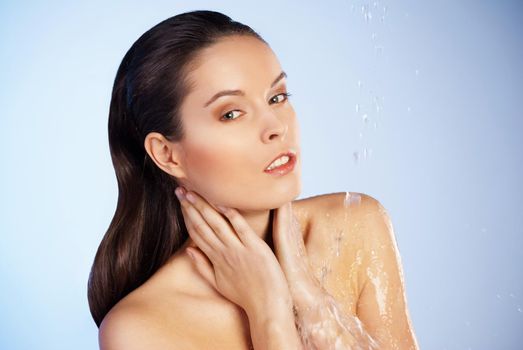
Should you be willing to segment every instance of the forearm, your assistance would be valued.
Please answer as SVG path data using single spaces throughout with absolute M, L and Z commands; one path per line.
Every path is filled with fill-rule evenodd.
M 257 312 L 247 312 L 249 323 L 252 343 L 255 350 L 278 350 L 282 349 L 297 350 L 302 350 L 300 335 L 296 327 L 295 318 L 290 304 L 284 304 L 286 305 L 277 307 L 273 305 L 271 308 L 261 309 Z
M 356 316 L 344 314 L 335 299 L 328 292 L 324 292 L 312 298 L 308 298 L 297 303 L 295 309 L 296 317 L 300 335 L 302 342 L 307 350 L 312 349 L 316 350 L 339 349 L 364 350 L 378 349 L 379 344 L 366 332 L 361 321 Z

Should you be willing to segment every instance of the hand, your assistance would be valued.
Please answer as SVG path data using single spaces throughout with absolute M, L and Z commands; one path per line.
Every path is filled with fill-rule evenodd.
M 299 327 L 302 339 L 302 343 L 307 345 L 307 349 L 311 348 L 318 349 L 332 349 L 336 348 L 353 349 L 380 349 L 379 344 L 369 335 L 356 315 L 344 314 L 334 297 L 325 290 L 314 275 L 307 256 L 299 223 L 292 211 L 292 204 L 289 202 L 277 209 L 273 224 L 273 240 L 277 257 L 289 283 L 289 287 L 294 304 Z
M 273 239 L 276 255 L 279 262 L 289 284 L 289 288 L 296 307 L 309 306 L 318 298 L 326 293 L 317 279 L 314 275 L 307 256 L 304 242 L 299 223 L 292 210 L 292 205 L 289 201 L 276 210 L 273 222 Z
M 278 307 L 283 300 L 291 310 L 292 304 L 289 289 L 282 270 L 275 256 L 269 246 L 256 234 L 237 210 L 232 208 L 227 208 L 223 211 L 224 217 L 205 200 L 194 192 L 189 192 L 187 196 L 180 196 L 180 188 L 175 191 L 180 200 L 185 224 L 191 238 L 200 249 L 187 248 L 187 252 L 194 255 L 194 262 L 199 273 L 223 296 L 241 307 L 248 313 L 268 312 L 267 307 Z M 186 199 L 192 195 L 196 201 L 192 204 Z

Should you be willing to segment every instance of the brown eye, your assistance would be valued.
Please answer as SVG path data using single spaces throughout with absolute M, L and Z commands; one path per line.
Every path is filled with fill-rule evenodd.
M 238 110 L 232 110 L 228 112 L 221 116 L 220 120 L 233 120 L 237 118 L 228 117 L 230 116 L 234 113 L 232 112 L 238 112 Z M 227 118 L 224 118 L 225 117 Z
M 274 101 L 274 97 L 275 98 L 281 95 L 285 96 L 285 98 L 280 102 L 283 102 L 287 100 L 290 95 L 291 97 L 291 94 L 289 93 L 282 93 L 277 95 L 276 95 L 272 97 L 270 101 Z M 276 103 L 278 103 L 277 100 Z
M 287 92 L 283 93 L 281 93 L 274 96 L 270 99 L 270 102 L 277 103 L 282 103 L 286 101 L 291 94 Z M 236 118 L 240 116 L 234 117 L 234 112 L 241 112 L 238 110 L 231 110 L 221 116 L 220 120 L 233 120 L 238 119 Z M 277 98 L 275 101 L 275 97 L 276 98 L 280 96 L 284 96 L 284 98 L 279 100 L 278 102 Z

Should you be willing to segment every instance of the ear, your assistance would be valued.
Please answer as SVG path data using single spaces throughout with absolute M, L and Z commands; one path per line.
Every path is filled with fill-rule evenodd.
M 172 142 L 168 140 L 161 134 L 157 132 L 151 132 L 146 137 L 144 141 L 144 147 L 149 156 L 159 168 L 178 179 L 185 178 L 186 176 L 185 168 L 183 164 L 183 150 L 181 144 L 177 142 Z

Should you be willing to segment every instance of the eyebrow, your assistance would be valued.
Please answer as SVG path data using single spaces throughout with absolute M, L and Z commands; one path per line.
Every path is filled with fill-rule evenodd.
M 244 91 L 240 90 L 224 90 L 219 92 L 214 95 L 204 104 L 204 108 L 205 108 L 213 102 L 220 97 L 230 95 L 236 95 L 243 96 L 245 95 Z M 285 77 L 287 77 L 287 74 L 283 71 L 282 71 L 271 84 L 271 88 L 275 86 L 279 81 Z

